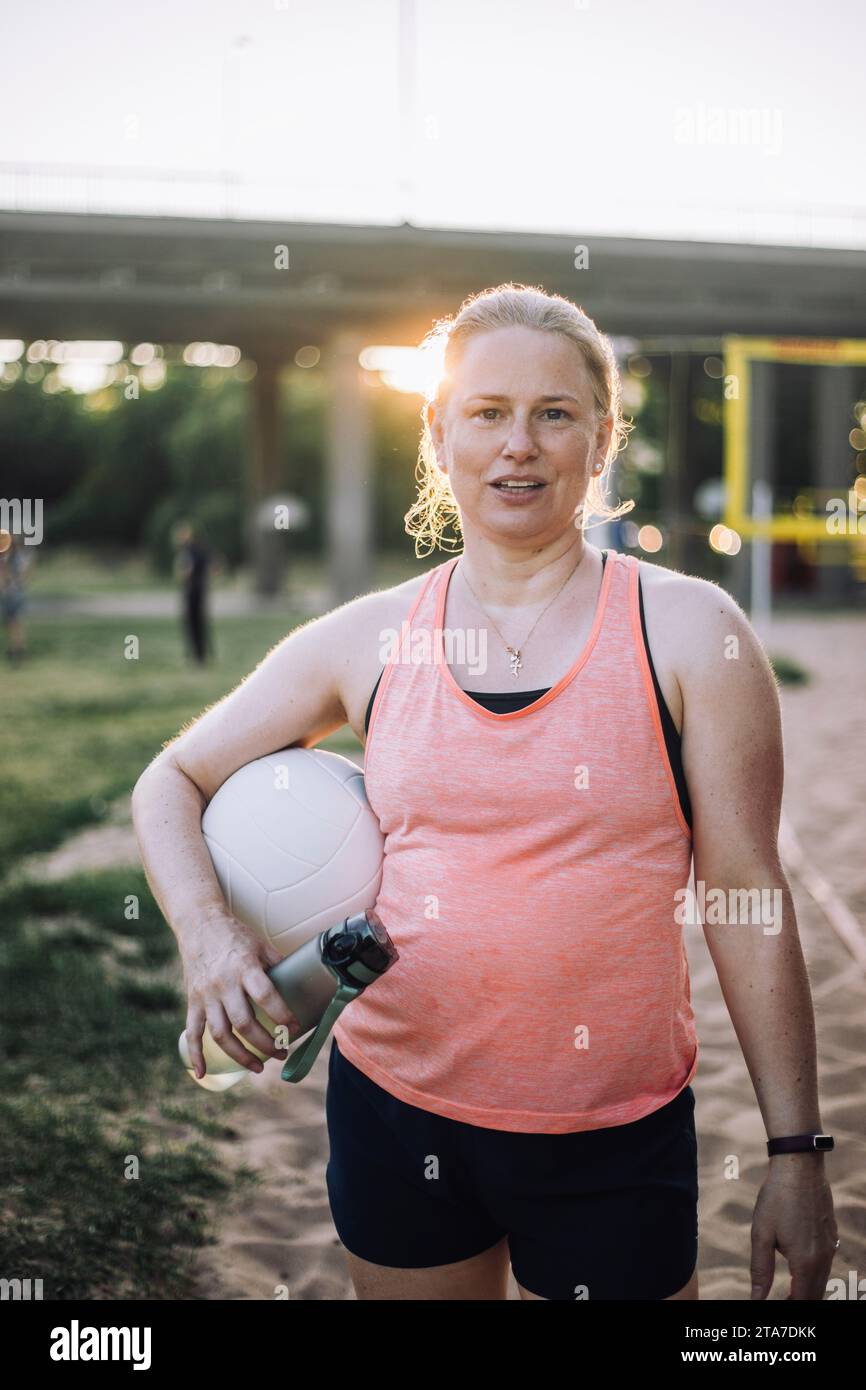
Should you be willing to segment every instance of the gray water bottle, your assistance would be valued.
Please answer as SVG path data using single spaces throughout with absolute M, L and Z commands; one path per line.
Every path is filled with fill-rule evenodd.
M 306 1076 L 342 1009 L 391 967 L 399 955 L 378 915 L 372 909 L 356 914 L 310 939 L 266 972 L 301 1027 L 294 1041 L 315 1030 L 286 1058 L 281 1079 L 295 1083 Z M 179 1046 L 180 1056 L 190 1075 L 207 1090 L 225 1090 L 247 1074 L 248 1069 L 224 1052 L 205 1027 L 202 1038 L 202 1050 L 206 1068 L 205 1077 L 197 1078 L 191 1064 L 185 1032 L 180 1035 Z M 255 1016 L 273 1038 L 278 1026 L 256 1005 Z M 264 1062 L 268 1058 L 244 1038 L 244 1045 Z

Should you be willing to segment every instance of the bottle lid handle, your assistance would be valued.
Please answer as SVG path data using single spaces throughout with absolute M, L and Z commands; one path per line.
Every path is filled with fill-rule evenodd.
M 284 1064 L 280 1078 L 288 1082 L 298 1082 L 306 1076 L 322 1047 L 337 1018 L 347 1004 L 363 992 L 363 986 L 357 988 L 341 982 L 313 1033 L 293 1051 Z

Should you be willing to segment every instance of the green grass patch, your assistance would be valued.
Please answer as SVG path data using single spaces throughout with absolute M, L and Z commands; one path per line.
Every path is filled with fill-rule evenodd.
M 154 1142 L 148 1124 L 131 1118 L 113 1135 L 88 1101 L 72 1102 L 60 1095 L 21 1097 L 0 1102 L 0 1176 L 6 1198 L 0 1246 L 5 1277 L 42 1279 L 45 1299 L 93 1300 L 181 1299 L 191 1297 L 195 1251 L 208 1242 L 206 1203 L 224 1199 L 233 1185 L 220 1172 L 208 1147 L 195 1141 L 173 1146 Z
M 1 893 L 0 986 L 5 1005 L 0 1013 L 0 1112 L 0 1265 L 6 1277 L 41 1278 L 45 1299 L 163 1299 L 192 1297 L 195 1250 L 212 1239 L 208 1227 L 210 1209 L 246 1191 L 257 1178 L 245 1169 L 226 1175 L 206 1139 L 230 1136 L 234 1096 L 208 1094 L 193 1088 L 177 1056 L 177 1041 L 185 1014 L 176 948 L 139 870 L 117 870 L 44 883 L 21 882 Z M 132 897 L 138 899 L 138 917 L 127 916 Z
M 151 896 L 142 870 L 121 868 L 52 880 L 23 878 L 14 871 L 18 857 L 54 848 L 79 828 L 100 824 L 167 740 L 238 684 L 301 619 L 296 613 L 215 620 L 215 660 L 202 669 L 187 662 L 177 619 L 27 618 L 28 657 L 19 668 L 0 670 L 0 991 L 0 1270 L 5 1278 L 42 1279 L 45 1299 L 159 1299 L 192 1297 L 196 1249 L 212 1239 L 207 1223 L 223 1203 L 241 1196 L 257 1175 L 224 1170 L 209 1143 L 233 1137 L 234 1095 L 204 1093 L 189 1080 L 176 1050 L 186 1011 L 176 943 Z M 41 571 L 45 592 L 87 588 L 79 574 Z M 347 728 L 322 745 L 347 751 L 359 745 Z M 139 638 L 138 660 L 125 658 L 129 636 Z M 133 569 L 122 577 L 130 587 L 145 577 Z
M 28 625 L 29 655 L 19 669 L 4 671 L 0 686 L 0 874 L 17 856 L 55 847 L 76 829 L 101 822 L 112 799 L 129 793 L 142 769 L 179 730 L 236 686 L 301 619 L 296 615 L 221 619 L 214 623 L 215 660 L 202 669 L 186 662 L 178 622 L 168 619 L 131 620 L 82 618 L 31 620 Z M 357 740 L 348 728 L 332 736 L 322 747 L 357 748 Z M 128 637 L 138 637 L 138 659 L 125 658 Z

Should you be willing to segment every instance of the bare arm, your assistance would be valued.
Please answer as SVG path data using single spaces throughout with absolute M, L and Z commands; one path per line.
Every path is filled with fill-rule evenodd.
M 200 829 L 205 806 L 225 780 L 246 763 L 284 747 L 314 745 L 346 721 L 335 674 L 335 652 L 345 657 L 350 604 L 299 627 L 276 646 L 238 687 L 181 731 L 140 775 L 132 794 L 133 821 L 147 880 L 161 911 L 178 940 L 188 997 L 187 1034 L 191 1058 L 198 1076 L 205 1074 L 200 1043 L 205 1023 L 225 1051 L 251 1070 L 261 1070 L 260 1062 L 231 1031 L 235 1028 L 265 1055 L 277 1055 L 272 1038 L 255 1018 L 250 998 L 278 1023 L 297 1028 L 296 1022 L 264 971 L 280 959 L 280 953 L 230 914 Z
M 726 1004 L 744 1056 L 769 1138 L 820 1130 L 815 1029 L 812 1001 L 791 893 L 777 850 L 783 781 L 783 751 L 780 707 L 775 677 L 760 642 L 738 605 L 718 587 L 693 579 L 683 599 L 682 635 L 689 648 L 677 671 L 684 696 L 683 761 L 693 808 L 694 877 L 706 895 L 704 932 Z M 826 1184 L 823 1153 L 781 1154 L 768 1159 L 772 1183 L 797 1186 L 800 1216 L 808 1209 L 812 1216 L 801 1221 L 801 1236 L 810 1231 L 811 1253 L 779 1243 L 791 1264 L 796 1297 L 821 1297 L 833 1252 L 825 1217 L 832 1217 L 832 1202 Z M 772 1281 L 772 1242 L 760 1221 L 754 1231 L 753 1271 L 761 1284 Z M 798 1292 L 813 1280 L 818 1294 Z

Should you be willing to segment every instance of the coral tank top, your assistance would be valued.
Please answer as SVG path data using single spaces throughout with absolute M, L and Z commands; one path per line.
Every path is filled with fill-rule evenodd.
M 584 648 L 563 677 L 531 705 L 502 715 L 484 709 L 458 686 L 447 664 L 443 627 L 447 586 L 459 556 L 432 568 L 402 624 L 400 645 L 387 663 L 373 704 L 364 762 L 366 792 L 386 840 L 382 880 L 375 907 L 400 953 L 397 963 L 339 1016 L 333 1032 L 344 1055 L 378 1085 L 408 1104 L 475 1126 L 519 1132 L 563 1133 L 630 1123 L 670 1102 L 693 1078 L 699 1058 L 682 926 L 675 921 L 676 892 L 689 882 L 692 838 L 680 806 L 641 634 L 637 559 L 609 549 L 593 625 Z

